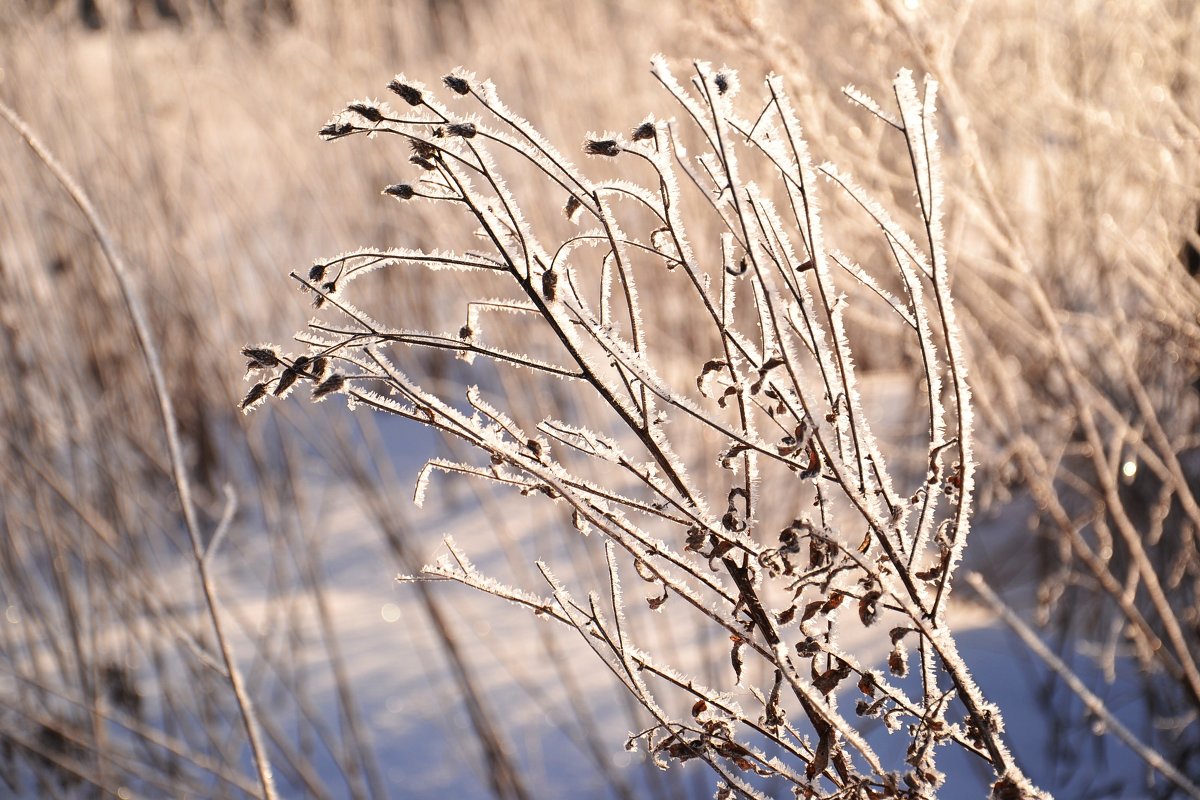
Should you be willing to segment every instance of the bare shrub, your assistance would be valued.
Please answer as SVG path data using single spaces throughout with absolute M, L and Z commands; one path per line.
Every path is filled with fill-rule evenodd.
M 403 204 L 427 201 L 471 225 L 475 245 L 455 250 L 364 249 L 321 261 L 293 277 L 321 312 L 296 338 L 307 347 L 297 355 L 264 345 L 244 350 L 257 379 L 241 404 L 246 411 L 307 383 L 315 401 L 339 394 L 351 405 L 419 421 L 472 445 L 482 461 L 431 460 L 418 480 L 417 502 L 436 471 L 472 476 L 551 500 L 568 511 L 576 534 L 602 542 L 606 568 L 601 584 L 574 589 L 538 560 L 543 587 L 511 587 L 481 573 L 451 538 L 446 555 L 416 578 L 456 580 L 570 626 L 644 709 L 648 725 L 628 739 L 663 765 L 700 758 L 720 775 L 725 795 L 762 796 L 762 785 L 787 786 L 798 796 L 930 797 L 945 780 L 935 761 L 943 746 L 963 747 L 991 767 L 996 797 L 1038 796 L 1005 747 L 1001 712 L 979 693 L 944 619 L 952 582 L 970 531 L 975 473 L 973 414 L 959 327 L 948 288 L 933 80 L 920 92 L 906 70 L 895 79 L 896 113 L 852 89 L 847 93 L 893 136 L 911 170 L 920 230 L 912 235 L 836 165 L 814 165 L 781 79 L 769 78 L 760 97 L 739 103 L 738 75 L 697 62 L 686 89 L 659 57 L 652 72 L 681 109 L 682 123 L 650 116 L 628 134 L 590 134 L 582 150 L 643 181 L 589 178 L 500 101 L 493 86 L 463 72 L 443 79 L 450 93 L 473 104 L 469 114 L 452 112 L 430 89 L 400 75 L 388 85 L 399 102 L 355 101 L 322 128 L 324 138 L 387 137 L 408 148 L 416 177 L 382 190 Z M 915 344 L 927 430 L 921 474 L 894 476 L 872 433 L 855 376 L 858 348 L 845 331 L 846 306 L 869 295 Z M 433 331 L 378 322 L 351 284 L 379 269 L 408 270 L 414 284 L 443 269 L 478 272 L 481 295 L 464 300 L 457 325 Z M 730 665 L 711 685 L 636 643 L 630 619 L 649 608 L 660 626 L 697 618 L 728 636 Z M 838 250 L 823 226 L 821 208 L 847 198 L 858 211 L 857 225 L 874 231 L 891 270 L 869 270 Z M 396 348 L 446 350 L 475 365 L 466 394 L 413 377 L 397 366 Z M 902 758 L 888 763 L 851 720 L 850 711 L 882 722 L 909 742 Z M 864 628 L 890 651 L 884 673 L 844 643 Z M 524 392 L 502 409 L 488 388 L 509 368 L 524 371 Z M 542 197 L 520 201 L 509 193 L 506 174 L 519 168 L 541 177 Z M 533 320 L 515 343 L 487 326 L 497 311 Z M 564 223 L 534 229 L 529 208 L 548 197 L 563 209 Z M 626 602 L 620 577 L 631 570 L 654 590 L 645 603 Z M 690 348 L 672 347 L 671 327 L 646 323 L 663 308 L 674 314 Z M 558 386 L 573 402 L 549 403 L 544 386 Z M 652 275 L 657 297 L 639 293 Z

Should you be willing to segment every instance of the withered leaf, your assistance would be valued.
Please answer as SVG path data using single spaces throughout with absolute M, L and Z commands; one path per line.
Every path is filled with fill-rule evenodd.
M 824 772 L 828 765 L 833 743 L 832 732 L 827 729 L 821 733 L 820 740 L 811 760 L 806 769 L 806 776 L 811 780 L 820 774 Z
M 891 650 L 888 659 L 888 667 L 891 672 L 898 677 L 904 677 L 907 673 L 907 662 L 899 648 Z
M 825 601 L 818 600 L 806 604 L 804 611 L 801 616 L 801 623 L 805 622 L 813 617 L 821 610 L 825 603 Z
M 851 668 L 849 664 L 835 657 L 834 658 L 835 665 L 818 676 L 814 680 L 814 685 L 823 695 L 827 695 L 842 681 L 849 676 L 851 672 Z
M 658 610 L 665 603 L 668 598 L 668 592 L 664 586 L 663 594 L 660 596 L 648 598 L 647 601 L 648 605 L 651 610 Z
M 858 610 L 860 620 L 864 626 L 869 626 L 878 618 L 878 602 L 882 595 L 881 591 L 877 589 L 866 593 L 859 599 Z
M 736 680 L 737 684 L 741 684 L 743 667 L 744 663 L 741 651 L 745 644 L 745 640 L 741 636 L 734 635 L 730 637 L 733 644 L 731 651 L 731 662 L 735 672 Z

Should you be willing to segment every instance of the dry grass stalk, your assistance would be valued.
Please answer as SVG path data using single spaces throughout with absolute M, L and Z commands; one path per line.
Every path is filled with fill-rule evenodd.
M 180 444 L 177 419 L 161 365 L 158 346 L 151 332 L 141 298 L 112 239 L 87 195 L 14 111 L 0 102 L 0 115 L 19 134 L 67 192 L 83 214 L 99 243 L 109 266 L 120 287 L 157 400 L 175 488 L 178 493 L 195 566 L 203 594 L 207 611 L 220 652 L 224 678 L 228 681 L 240 711 L 263 797 L 272 800 L 277 797 L 271 768 L 260 733 L 258 720 L 233 653 L 221 616 L 214 585 L 210 573 L 210 553 L 204 543 L 191 494 L 191 487 Z M 212 543 L 219 543 L 232 515 L 229 509 L 214 533 Z

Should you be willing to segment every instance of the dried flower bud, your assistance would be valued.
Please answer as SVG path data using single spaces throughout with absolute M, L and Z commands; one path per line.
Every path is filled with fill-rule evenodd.
M 279 353 L 273 349 L 262 347 L 246 347 L 241 350 L 242 355 L 249 359 L 246 369 L 261 369 L 270 368 L 279 365 Z
M 319 134 L 321 137 L 329 139 L 336 138 L 348 135 L 354 131 L 354 126 L 346 122 L 330 122 L 320 129 Z
M 276 397 L 282 396 L 295 384 L 299 377 L 299 372 L 294 368 L 287 368 L 280 376 L 276 387 L 273 393 Z
M 621 147 L 614 139 L 594 140 L 590 139 L 585 142 L 584 151 L 589 155 L 597 155 L 609 157 L 616 157 L 621 151 Z
M 391 185 L 384 189 L 383 194 L 394 196 L 401 200 L 407 200 L 412 198 L 415 194 L 413 187 L 408 184 L 397 184 Z
M 265 383 L 257 383 L 251 389 L 240 403 L 240 409 L 246 411 L 266 396 L 267 392 Z
M 577 214 L 582 205 L 582 203 L 577 196 L 571 195 L 568 199 L 564 209 L 564 212 L 568 220 L 574 221 Z
M 383 120 L 383 116 L 380 110 L 376 107 L 368 104 L 360 103 L 352 103 L 346 109 L 358 114 L 373 123 L 377 123 Z
M 435 164 L 426 158 L 415 154 L 409 158 L 410 163 L 411 163 L 429 171 L 436 169 Z
M 475 137 L 477 133 L 476 126 L 472 123 L 458 123 L 452 124 L 447 127 L 447 134 L 451 136 L 456 136 L 469 139 Z
M 719 73 L 714 77 L 714 82 L 717 88 L 719 94 L 724 95 L 730 87 L 729 79 L 726 75 Z
M 437 147 L 425 141 L 415 138 L 409 138 L 409 143 L 415 155 L 428 160 L 434 159 L 437 155 L 438 151 Z
M 309 372 L 314 379 L 320 379 L 324 374 L 328 366 L 328 359 L 324 357 L 318 357 L 313 359 L 309 365 Z
M 308 275 L 309 281 L 320 281 L 324 276 L 327 266 L 326 264 L 320 263 L 316 263 L 310 269 Z
M 473 331 L 469 326 L 465 325 L 460 328 L 458 334 L 459 338 L 465 340 L 470 340 L 473 336 Z
M 412 85 L 402 83 L 394 78 L 388 85 L 387 88 L 402 98 L 412 106 L 419 106 L 423 104 L 423 96 L 421 91 Z
M 632 133 L 632 137 L 633 141 L 641 141 L 654 138 L 656 134 L 656 130 L 654 124 L 647 120 L 637 127 Z
M 342 389 L 347 378 L 343 375 L 335 373 L 325 380 L 314 389 L 311 396 L 313 401 L 318 401 L 330 394 L 338 391 Z
M 556 297 L 556 290 L 558 279 L 557 273 L 552 270 L 547 270 L 542 275 L 542 293 L 547 301 L 553 302 Z
M 451 90 L 460 95 L 467 95 L 470 91 L 470 84 L 465 78 L 455 75 L 448 75 L 443 78 L 443 83 Z

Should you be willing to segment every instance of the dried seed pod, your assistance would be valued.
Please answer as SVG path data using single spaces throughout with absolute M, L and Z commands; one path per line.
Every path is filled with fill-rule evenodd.
M 347 110 L 358 114 L 373 123 L 381 122 L 384 118 L 382 113 L 377 107 L 363 103 L 353 103 L 347 106 Z
M 571 195 L 568 199 L 564 209 L 564 213 L 568 220 L 574 222 L 580 209 L 582 206 L 582 202 L 575 195 Z
M 427 160 L 435 159 L 438 153 L 438 148 L 430 143 L 420 139 L 409 137 L 409 143 L 415 155 Z
M 241 350 L 242 355 L 248 357 L 247 369 L 263 369 L 278 366 L 280 362 L 278 353 L 274 348 L 264 347 L 246 347 Z
M 240 403 L 240 410 L 246 411 L 256 404 L 267 395 L 266 383 L 257 383 L 250 390 Z
M 470 139 L 477 135 L 477 127 L 472 123 L 466 123 L 455 123 L 448 126 L 446 130 L 447 135 Z
M 387 88 L 399 96 L 412 106 L 419 106 L 423 104 L 423 96 L 421 91 L 412 85 L 394 79 L 388 83 Z
M 299 377 L 299 373 L 294 367 L 288 367 L 280 376 L 276 387 L 273 392 L 276 397 L 282 396 L 295 384 Z
M 383 194 L 392 196 L 402 200 L 408 200 L 415 196 L 415 191 L 410 184 L 395 184 L 387 187 L 383 190 Z
M 641 141 L 654 138 L 656 135 L 656 129 L 654 123 L 650 121 L 645 121 L 632 132 L 632 137 L 633 141 Z
M 451 74 L 444 77 L 443 82 L 445 86 L 460 95 L 467 95 L 471 90 L 470 83 L 463 77 Z
M 613 157 L 618 156 L 622 149 L 615 139 L 606 139 L 600 140 L 588 139 L 584 145 L 584 151 L 589 155 L 596 155 L 608 157 Z
M 341 390 L 344 386 L 347 378 L 343 375 L 335 373 L 325 380 L 314 389 L 311 396 L 314 401 L 319 401 L 328 395 Z
M 320 136 L 326 139 L 339 138 L 347 135 L 351 133 L 355 130 L 354 126 L 346 122 L 331 122 L 322 127 L 319 132 Z

